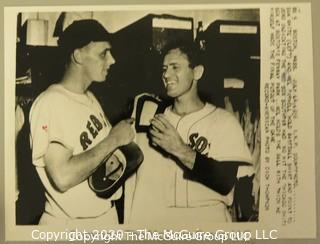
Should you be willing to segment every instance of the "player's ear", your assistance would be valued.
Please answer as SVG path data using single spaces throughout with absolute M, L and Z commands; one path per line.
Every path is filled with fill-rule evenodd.
M 82 58 L 81 51 L 78 49 L 76 49 L 72 52 L 71 57 L 72 61 L 77 64 L 81 64 L 82 62 Z
M 204 66 L 200 64 L 200 65 L 195 66 L 193 70 L 194 72 L 194 78 L 195 80 L 199 80 L 202 76 L 204 71 Z

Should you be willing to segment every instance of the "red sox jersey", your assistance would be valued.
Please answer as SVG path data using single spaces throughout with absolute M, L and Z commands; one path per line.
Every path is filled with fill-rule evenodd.
M 72 151 L 75 156 L 93 147 L 108 135 L 111 128 L 110 124 L 106 118 L 98 102 L 92 93 L 88 91 L 84 94 L 76 94 L 65 89 L 61 84 L 52 85 L 36 99 L 31 109 L 30 115 L 31 137 L 32 153 L 33 163 L 36 167 L 37 171 L 46 190 L 46 197 L 45 212 L 47 217 L 52 215 L 52 218 L 67 220 L 75 219 L 99 217 L 109 212 L 116 211 L 111 206 L 111 200 L 119 198 L 121 194 L 121 189 L 108 200 L 97 197 L 90 189 L 86 180 L 63 193 L 56 191 L 52 186 L 45 172 L 45 163 L 43 159 L 48 147 L 51 142 L 57 142 Z M 112 214 L 116 219 L 116 214 Z
M 127 204 L 126 208 L 127 212 L 127 221 L 132 224 L 141 223 L 156 223 L 163 222 L 170 223 L 176 221 L 179 217 L 189 215 L 191 221 L 195 219 L 210 222 L 224 222 L 229 220 L 230 216 L 226 211 L 226 206 L 231 205 L 233 200 L 233 191 L 224 196 L 200 183 L 186 179 L 184 172 L 171 158 L 165 156 L 150 146 L 146 133 L 137 133 L 136 138 L 136 142 L 141 148 L 145 156 L 144 162 L 139 169 L 135 179 L 131 179 L 126 183 Z M 219 161 L 242 161 L 251 163 L 251 155 L 246 143 L 241 126 L 233 115 L 225 110 L 208 103 L 206 103 L 202 109 L 193 113 L 183 116 L 176 114 L 172 111 L 172 107 L 167 107 L 164 113 L 167 119 L 176 129 L 185 143 L 189 145 L 193 150 Z

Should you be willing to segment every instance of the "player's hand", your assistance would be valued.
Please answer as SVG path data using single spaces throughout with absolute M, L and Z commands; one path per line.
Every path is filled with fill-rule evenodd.
M 114 138 L 118 145 L 119 146 L 127 145 L 128 144 L 133 141 L 133 140 L 135 136 L 135 132 L 133 124 L 134 124 L 134 120 L 133 118 L 129 118 L 121 121 L 112 128 L 109 134 L 109 136 Z
M 160 147 L 169 153 L 175 155 L 183 150 L 185 150 L 186 144 L 185 144 L 175 128 L 172 126 L 170 122 L 166 119 L 164 114 L 156 114 L 154 118 L 150 120 L 151 124 L 150 129 L 149 131 L 152 144 Z

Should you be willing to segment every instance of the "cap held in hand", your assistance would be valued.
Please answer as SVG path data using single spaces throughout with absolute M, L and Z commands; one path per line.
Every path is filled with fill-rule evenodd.
M 100 197 L 104 198 L 108 198 L 112 196 L 124 183 L 126 179 L 132 175 L 138 169 L 142 162 L 144 158 L 144 156 L 141 150 L 136 143 L 132 142 L 127 145 L 119 147 L 115 152 L 104 160 L 104 161 L 88 179 L 89 187 Z

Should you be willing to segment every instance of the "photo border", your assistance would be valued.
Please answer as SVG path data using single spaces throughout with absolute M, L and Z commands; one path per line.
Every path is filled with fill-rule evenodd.
M 319 148 L 320 144 L 320 122 L 319 118 L 320 104 L 320 100 L 317 91 L 320 91 L 320 86 L 319 82 L 320 78 L 319 67 L 320 67 L 319 56 L 319 35 L 318 24 L 320 20 L 318 12 L 320 10 L 319 5 L 320 7 L 319 1 L 315 0 L 303 1 L 304 2 L 311 2 L 312 6 L 311 10 L 312 12 L 313 56 L 314 78 L 314 93 L 315 115 L 315 136 L 316 134 L 315 149 Z M 3 244 L 5 235 L 4 215 L 5 211 L 4 206 L 4 146 L 1 146 L 0 155 L 2 155 L 2 163 L 0 167 L 0 178 L 3 179 L 0 184 L 1 188 L 0 203 L 1 213 L 2 219 L 0 233 L 0 240 Z M 133 4 L 129 1 L 109 1 L 108 3 L 101 1 L 90 1 L 48 1 L 46 6 L 69 5 L 104 5 Z M 2 8 L 1 25 L 2 34 L 4 32 L 3 27 L 3 17 L 4 7 L 9 6 L 38 6 L 43 5 L 43 1 L 28 1 L 27 3 L 24 1 L 5 0 L 0 3 Z M 319 195 L 320 174 L 319 170 L 320 162 L 319 163 L 320 155 L 319 149 L 316 153 L 316 159 L 315 163 L 316 171 L 316 186 L 317 208 L 317 225 L 319 228 L 319 206 L 320 199 Z M 253 243 L 301 243 L 302 241 L 305 243 L 318 243 L 319 239 L 319 229 L 318 227 L 317 239 L 304 239 L 294 240 L 292 239 L 288 240 L 282 239 L 266 241 L 255 240 Z M 196 2 L 196 4 L 204 3 L 221 4 L 233 3 L 238 5 L 239 1 L 203 1 L 199 2 Z M 4 134 L 5 129 L 4 126 L 4 119 L 2 119 L 0 123 L 1 133 L 1 145 L 4 145 L 5 141 Z M 279 1 L 244 1 L 247 3 L 279 3 Z M 4 81 L 4 57 L 1 61 L 1 66 L 0 71 L 2 75 L 2 80 Z M 1 93 L 3 100 L 2 104 L 5 105 L 4 96 L 4 82 L 1 82 Z M 134 1 L 138 4 L 155 4 L 151 1 Z M 2 40 L 1 45 L 1 52 L 3 58 L 4 56 L 4 43 Z M 183 4 L 194 4 L 196 1 L 183 1 Z M 4 118 L 4 106 L 1 106 L 1 110 L 2 118 Z M 302 2 L 300 1 L 280 1 L 284 3 L 290 2 L 291 3 Z M 171 1 L 161 1 L 161 4 L 173 3 Z M 178 4 L 182 4 L 182 1 L 174 1 Z M 10 242 L 4 242 L 7 243 L 12 243 Z

